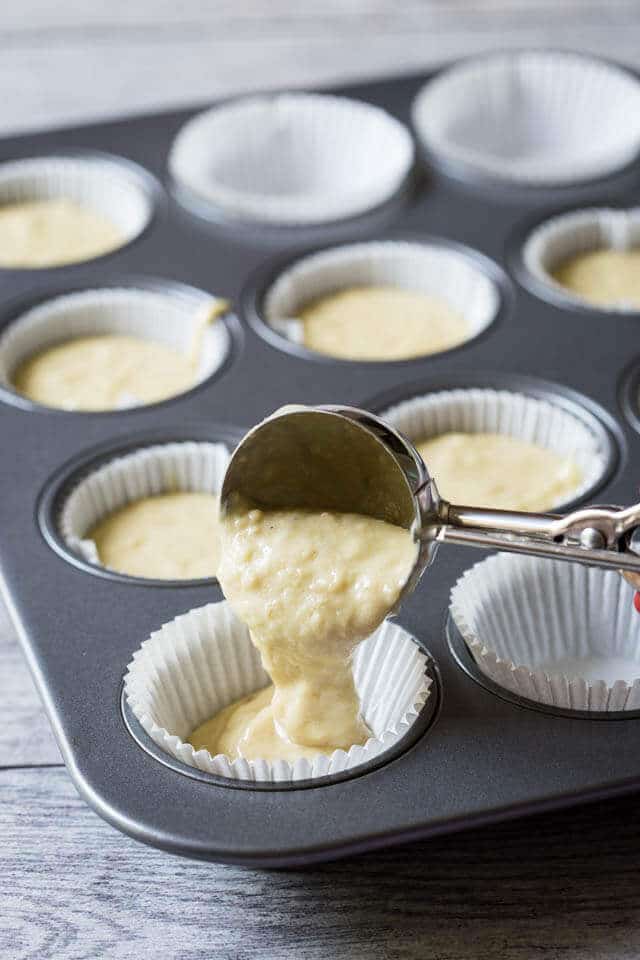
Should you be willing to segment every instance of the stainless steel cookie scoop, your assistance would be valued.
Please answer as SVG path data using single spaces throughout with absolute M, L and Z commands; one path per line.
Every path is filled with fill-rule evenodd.
M 221 493 L 221 510 L 225 512 L 236 497 L 240 496 L 265 509 L 306 508 L 362 513 L 412 529 L 419 546 L 416 563 L 402 594 L 407 595 L 434 557 L 438 545 L 450 543 L 533 555 L 640 573 L 640 503 L 629 507 L 585 507 L 564 515 L 515 512 L 454 505 L 441 498 L 424 462 L 410 441 L 375 415 L 352 407 L 324 405 L 312 407 L 286 406 L 248 432 L 236 449 L 226 470 Z

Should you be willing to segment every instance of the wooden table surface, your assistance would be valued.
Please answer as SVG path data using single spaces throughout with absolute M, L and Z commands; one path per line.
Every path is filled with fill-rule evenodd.
M 303 871 L 254 871 L 181 860 L 135 843 L 101 822 L 78 797 L 64 769 L 7 616 L 0 605 L 0 959 L 5 960 L 119 960 L 150 956 L 162 958 L 287 958 L 404 958 L 520 960 L 531 957 L 618 960 L 640 957 L 640 822 L 634 797 L 438 839 Z M 548 43 L 594 51 L 640 66 L 640 5 L 634 0 L 563 0 L 441 0 L 397 3 L 392 0 L 192 0 L 177 4 L 172 1 L 22 0 L 0 12 L 0 133 L 200 100 L 239 90 L 276 85 L 304 85 L 414 69 L 487 47 Z

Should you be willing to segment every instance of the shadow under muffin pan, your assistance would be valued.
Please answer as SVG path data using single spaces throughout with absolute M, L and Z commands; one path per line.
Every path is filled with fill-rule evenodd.
M 282 258 L 270 263 L 248 283 L 243 295 L 243 310 L 248 321 L 260 336 L 280 349 L 303 358 L 334 364 L 403 364 L 432 358 L 464 347 L 487 332 L 508 309 L 510 297 L 509 282 L 498 266 L 477 251 L 439 237 L 410 235 L 394 236 L 388 239 L 331 246 L 309 251 L 293 258 Z M 432 352 L 389 359 L 341 357 L 305 346 L 303 322 L 297 318 L 298 311 L 326 296 L 355 288 L 384 287 L 423 295 L 444 305 L 462 318 L 468 326 L 468 335 Z
M 226 302 L 215 296 L 179 283 L 147 277 L 134 278 L 124 277 L 107 284 L 84 285 L 48 291 L 35 300 L 19 301 L 10 308 L 0 333 L 0 398 L 27 409 L 73 414 L 115 414 L 127 410 L 161 405 L 200 388 L 206 381 L 221 375 L 232 361 L 241 336 L 236 319 L 226 307 Z M 125 395 L 119 408 L 71 409 L 41 403 L 18 391 L 12 379 L 21 364 L 45 349 L 82 337 L 102 334 L 129 335 L 142 340 L 162 344 L 187 355 L 195 342 L 198 349 L 198 363 L 192 384 L 179 393 L 144 403 L 132 395 Z M 208 310 L 220 309 L 220 315 L 207 327 L 203 326 Z
M 40 273 L 46 270 L 65 270 L 112 256 L 139 239 L 150 226 L 164 197 L 160 184 L 156 178 L 136 163 L 105 151 L 91 151 L 74 149 L 0 163 L 0 210 L 6 205 L 45 201 L 69 200 L 82 209 L 103 218 L 120 232 L 122 238 L 110 248 L 65 262 L 42 265 L 9 266 L 0 262 L 0 275 L 15 271 Z
M 350 776 L 309 789 L 241 783 L 195 770 L 163 752 L 121 709 L 123 677 L 135 651 L 163 624 L 223 599 L 217 581 L 151 583 L 83 568 L 55 546 L 55 520 L 58 498 L 83 468 L 142 444 L 229 438 L 232 445 L 245 429 L 287 402 L 340 403 L 383 409 L 415 393 L 475 386 L 535 393 L 594 415 L 611 438 L 610 459 L 595 496 L 602 502 L 628 504 L 636 500 L 640 458 L 636 429 L 621 414 L 617 389 L 637 351 L 637 319 L 623 314 L 599 316 L 541 300 L 506 278 L 516 227 L 542 220 L 550 206 L 633 206 L 640 190 L 640 170 L 634 168 L 565 192 L 514 188 L 508 202 L 493 190 L 434 169 L 404 207 L 394 209 L 394 227 L 366 233 L 365 217 L 342 224 L 347 242 L 432 239 L 463 251 L 497 283 L 501 301 L 498 317 L 479 337 L 443 354 L 397 362 L 345 362 L 275 347 L 256 321 L 255 300 L 281 270 L 266 255 L 257 228 L 238 236 L 224 226 L 204 233 L 201 221 L 173 202 L 137 240 L 110 256 L 116 277 L 104 273 L 101 263 L 39 271 L 35 290 L 32 272 L 4 271 L 0 322 L 5 325 L 34 303 L 72 290 L 113 286 L 150 274 L 167 273 L 173 282 L 239 304 L 239 319 L 224 318 L 232 346 L 225 368 L 186 393 L 154 405 L 100 414 L 77 414 L 29 405 L 5 390 L 0 408 L 4 455 L 0 483 L 3 516 L 0 561 L 2 588 L 69 771 L 82 796 L 107 821 L 140 841 L 189 857 L 265 867 L 302 865 L 640 788 L 639 719 L 627 716 L 610 724 L 593 715 L 554 717 L 539 709 L 525 709 L 472 679 L 452 656 L 444 629 L 452 586 L 481 553 L 442 546 L 414 593 L 403 604 L 398 623 L 430 653 L 439 689 L 437 723 L 427 716 L 410 747 Z M 3 156 L 8 159 L 73 152 L 79 143 L 97 153 L 113 150 L 166 183 L 168 146 L 196 109 L 4 140 Z M 411 105 L 429 77 L 422 75 L 362 84 L 335 92 L 375 104 L 406 125 Z M 289 246 L 285 266 L 305 256 L 306 230 L 281 227 L 278 243 Z

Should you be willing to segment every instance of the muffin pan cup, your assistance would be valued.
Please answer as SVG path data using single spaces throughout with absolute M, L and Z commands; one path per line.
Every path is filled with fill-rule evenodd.
M 503 554 L 488 558 L 467 570 L 451 590 L 450 616 L 483 675 L 507 693 L 550 707 L 592 713 L 633 711 L 640 716 L 640 620 L 633 605 L 633 588 L 615 572 L 529 557 L 510 558 Z
M 640 481 L 640 451 L 635 430 L 618 405 L 618 392 L 629 363 L 637 357 L 637 319 L 628 315 L 603 316 L 561 307 L 532 296 L 509 271 L 522 223 L 549 216 L 549 197 L 514 189 L 508 203 L 476 182 L 461 184 L 433 170 L 405 213 L 398 212 L 392 229 L 366 234 L 366 241 L 430 238 L 473 251 L 500 288 L 501 308 L 483 335 L 446 354 L 393 363 L 317 363 L 257 332 L 260 303 L 253 277 L 275 277 L 281 269 L 281 255 L 272 260 L 258 238 L 204 230 L 202 223 L 170 200 L 137 242 L 113 254 L 106 263 L 29 274 L 4 274 L 0 311 L 0 335 L 19 312 L 55 294 L 121 285 L 121 277 L 156 277 L 230 299 L 238 308 L 240 323 L 224 318 L 233 345 L 223 366 L 196 389 L 161 404 L 101 414 L 63 413 L 16 402 L 15 394 L 0 390 L 3 467 L 0 478 L 2 588 L 69 771 L 81 794 L 101 816 L 136 839 L 185 856 L 257 866 L 295 866 L 640 788 L 639 719 L 616 712 L 549 714 L 545 708 L 501 695 L 483 676 L 470 675 L 451 654 L 445 633 L 450 589 L 479 556 L 461 548 L 442 547 L 414 593 L 402 607 L 397 622 L 426 652 L 432 685 L 423 711 L 397 747 L 333 780 L 256 784 L 196 770 L 160 749 L 136 719 L 123 696 L 124 675 L 136 649 L 163 624 L 223 598 L 215 581 L 146 583 L 91 566 L 66 548 L 54 523 L 64 496 L 85 472 L 145 445 L 182 441 L 235 443 L 246 428 L 285 402 L 339 402 L 380 410 L 429 391 L 476 387 L 530 393 L 597 417 L 609 441 L 606 467 L 589 499 L 609 503 L 632 503 Z M 3 156 L 19 158 L 72 150 L 80 140 L 90 151 L 116 150 L 167 185 L 167 148 L 192 112 L 181 112 L 5 140 Z M 419 75 L 336 91 L 375 103 L 406 123 L 412 101 L 428 78 Z M 613 175 L 579 203 L 628 207 L 636 203 L 640 172 Z M 288 264 L 303 256 L 300 233 L 280 229 Z M 351 242 L 363 239 L 363 219 L 353 220 Z M 576 206 L 575 193 L 569 188 L 556 206 Z
M 108 569 L 102 562 L 96 545 L 90 536 L 91 529 L 115 511 L 142 498 L 177 492 L 219 493 L 230 454 L 228 447 L 222 442 L 199 443 L 193 441 L 145 446 L 107 462 L 78 479 L 76 484 L 64 498 L 55 522 L 63 542 L 73 554 L 89 563 Z
M 356 649 L 353 658 L 353 675 L 363 718 L 372 734 L 364 744 L 294 761 L 232 758 L 194 749 L 187 739 L 194 729 L 233 702 L 263 688 L 270 681 L 246 626 L 236 617 L 227 601 L 190 611 L 156 630 L 135 653 L 126 673 L 124 693 L 131 712 L 154 743 L 181 763 L 219 777 L 249 783 L 275 784 L 306 782 L 317 784 L 334 781 L 359 768 L 370 768 L 377 760 L 396 752 L 403 739 L 412 738 L 412 731 L 429 697 L 432 680 L 427 671 L 428 659 L 408 633 L 390 621 L 386 621 Z
M 16 402 L 34 406 L 36 402 L 18 392 L 11 379 L 22 362 L 50 347 L 76 337 L 107 334 L 128 335 L 165 345 L 187 356 L 194 354 L 194 380 L 185 392 L 196 387 L 223 367 L 231 350 L 231 336 L 225 324 L 217 321 L 229 310 L 226 300 L 172 284 L 155 285 L 143 282 L 83 289 L 56 295 L 44 296 L 38 303 L 19 311 L 0 336 L 0 387 L 15 394 Z M 117 406 L 122 409 L 148 405 L 139 397 L 123 392 Z M 91 412 L 110 412 L 108 408 Z
M 0 272 L 33 271 L 69 268 L 112 255 L 137 239 L 147 228 L 154 217 L 159 196 L 159 184 L 143 169 L 107 152 L 71 150 L 0 163 L 0 205 L 68 199 L 87 211 L 104 219 L 115 227 L 121 239 L 110 248 L 72 261 L 68 264 L 54 264 L 49 267 L 33 266 L 8 267 L 5 263 L 0 263 Z
M 503 183 L 537 187 L 573 184 L 609 175 L 631 163 L 640 150 L 640 121 L 636 120 L 640 99 L 640 87 L 636 78 L 623 68 L 591 56 L 568 51 L 527 49 L 487 53 L 448 67 L 425 84 L 412 105 L 412 119 L 419 140 L 435 161 L 465 172 L 469 176 Z M 635 114 L 636 118 L 627 123 L 624 118 Z
M 187 122 L 174 139 L 167 162 L 179 193 L 189 205 L 195 199 L 212 217 L 273 226 L 305 227 L 351 218 L 381 206 L 396 195 L 406 183 L 414 162 L 414 144 L 408 129 L 383 110 L 365 102 L 330 95 L 299 92 L 242 97 L 206 110 Z

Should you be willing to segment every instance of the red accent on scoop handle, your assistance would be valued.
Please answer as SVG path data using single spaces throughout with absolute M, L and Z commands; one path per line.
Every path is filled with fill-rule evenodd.
M 636 592 L 634 596 L 634 606 L 637 612 L 640 613 L 640 592 Z

